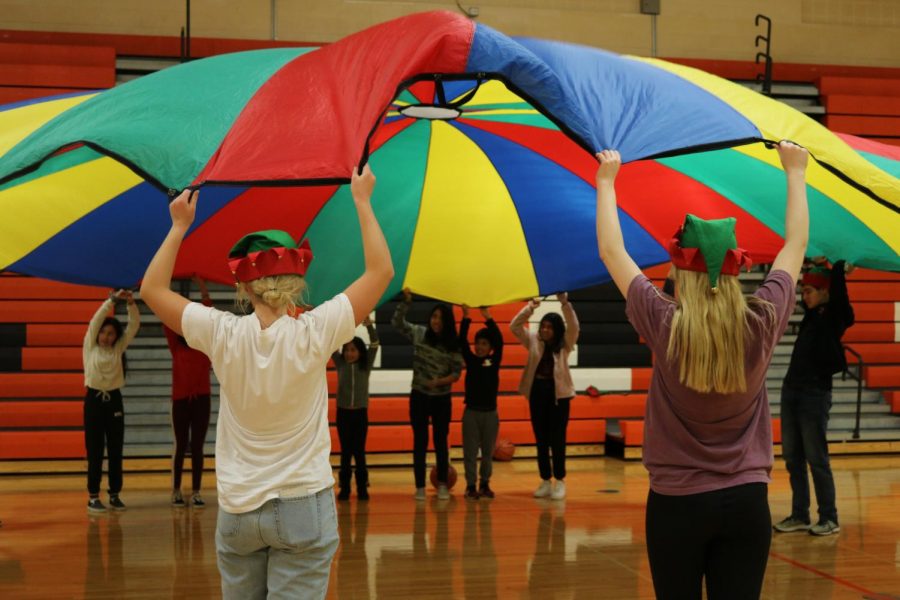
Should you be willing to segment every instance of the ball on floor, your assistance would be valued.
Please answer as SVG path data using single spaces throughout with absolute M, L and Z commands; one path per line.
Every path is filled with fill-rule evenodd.
M 507 439 L 500 439 L 497 440 L 493 454 L 493 459 L 499 461 L 503 462 L 512 460 L 515 453 L 515 445 Z
M 452 489 L 457 481 L 458 477 L 457 472 L 453 466 L 449 464 L 448 469 L 447 485 L 448 489 Z M 437 467 L 435 464 L 430 471 L 430 481 L 433 487 L 438 488 Z

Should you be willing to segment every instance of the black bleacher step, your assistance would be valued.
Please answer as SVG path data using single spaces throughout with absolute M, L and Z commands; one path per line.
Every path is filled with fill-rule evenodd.
M 23 323 L 0 323 L 0 347 L 5 347 L 20 348 L 26 345 L 27 338 L 26 335 L 26 325 Z
M 20 372 L 22 369 L 22 352 L 20 347 L 6 347 L 0 346 L 0 372 Z
M 588 345 L 578 344 L 578 367 L 651 367 L 651 352 L 645 345 L 634 343 L 636 344 L 602 344 Z
M 574 302 L 614 301 L 623 302 L 624 300 L 617 287 L 611 283 L 608 283 L 570 292 L 568 297 Z
M 639 336 L 630 323 L 582 323 L 580 325 L 580 332 L 578 342 L 579 346 L 593 344 L 637 344 L 639 341 Z
M 573 299 L 573 307 L 574 305 L 580 323 L 585 324 L 590 322 L 611 323 L 628 323 L 625 313 L 625 303 L 620 298 L 618 301 L 586 302 L 576 303 Z
M 424 325 L 428 320 L 435 306 L 438 302 L 416 297 L 410 306 L 406 316 L 407 321 L 411 323 Z M 389 326 L 397 307 L 400 302 L 395 300 L 386 303 L 376 309 L 376 326 L 381 327 L 382 325 Z
M 407 344 L 405 345 L 383 345 L 380 351 L 381 357 L 381 369 L 410 369 L 412 366 L 412 359 L 413 355 L 411 345 Z

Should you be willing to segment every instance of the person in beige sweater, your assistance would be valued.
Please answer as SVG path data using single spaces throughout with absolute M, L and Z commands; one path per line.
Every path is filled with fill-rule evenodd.
M 526 304 L 510 324 L 511 331 L 528 350 L 528 358 L 518 391 L 528 398 L 532 425 L 537 447 L 537 459 L 541 481 L 533 496 L 540 498 L 565 499 L 566 493 L 564 480 L 566 473 L 566 435 L 569 416 L 570 400 L 575 396 L 575 388 L 568 365 L 568 358 L 575 346 L 579 333 L 578 319 L 566 293 L 557 294 L 561 307 L 562 315 L 554 312 L 543 315 L 537 330 L 527 330 L 525 326 L 540 302 L 535 299 Z M 552 477 L 556 479 L 555 487 L 551 485 Z
M 132 293 L 125 290 L 117 290 L 103 303 L 91 319 L 83 341 L 83 361 L 86 392 L 84 406 L 84 420 L 85 442 L 88 464 L 87 484 L 89 496 L 88 511 L 93 513 L 106 512 L 106 507 L 99 498 L 104 451 L 108 451 L 109 502 L 111 509 L 123 511 L 126 507 L 119 497 L 122 486 L 122 460 L 124 440 L 124 411 L 121 390 L 124 386 L 126 365 L 125 350 L 135 336 L 140 326 L 140 317 Z M 126 328 L 114 317 L 109 316 L 110 310 L 116 301 L 127 301 L 128 320 Z

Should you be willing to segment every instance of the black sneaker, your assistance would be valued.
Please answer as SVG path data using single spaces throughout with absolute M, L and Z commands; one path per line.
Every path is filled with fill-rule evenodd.
M 192 508 L 199 509 L 205 507 L 205 503 L 201 497 L 199 491 L 192 494 L 191 504 Z
M 111 495 L 109 499 L 109 504 L 112 509 L 118 511 L 123 511 L 128 510 L 126 506 L 121 500 L 118 495 Z
M 185 508 L 186 504 L 182 495 L 181 491 L 175 491 L 172 493 L 171 504 L 172 506 L 178 508 Z
M 350 495 L 350 491 L 349 487 L 341 487 L 339 492 L 337 495 L 337 500 L 341 501 L 345 501 L 349 500 Z
M 469 485 L 466 489 L 464 495 L 465 499 L 477 500 L 479 497 L 479 493 L 474 485 Z
M 358 500 L 362 501 L 366 501 L 370 499 L 368 491 L 367 486 L 362 486 L 358 488 L 357 495 Z
M 482 482 L 480 486 L 479 493 L 480 496 L 485 498 L 492 499 L 495 497 L 495 493 L 491 490 L 487 482 Z
M 89 513 L 105 513 L 107 510 L 106 506 L 102 502 L 99 498 L 90 498 L 87 505 L 87 509 Z

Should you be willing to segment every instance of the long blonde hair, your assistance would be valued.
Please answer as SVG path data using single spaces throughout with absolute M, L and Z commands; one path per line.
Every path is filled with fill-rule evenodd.
M 257 300 L 264 303 L 274 310 L 279 311 L 284 308 L 288 314 L 294 315 L 298 305 L 301 304 L 300 297 L 306 286 L 303 276 L 292 274 L 277 275 L 264 277 L 237 285 L 237 301 L 242 310 L 246 313 L 248 306 L 252 302 L 249 294 L 253 294 Z
M 708 274 L 676 269 L 677 307 L 673 317 L 667 352 L 668 360 L 678 360 L 680 382 L 690 389 L 704 393 L 726 393 L 746 392 L 745 361 L 746 338 L 752 334 L 751 321 L 762 319 L 763 323 L 771 325 L 775 323 L 775 310 L 772 304 L 756 297 L 744 298 L 737 275 L 719 275 L 717 294 L 711 291 Z

